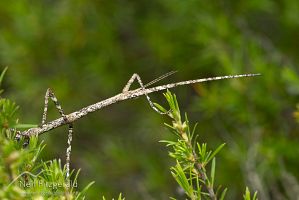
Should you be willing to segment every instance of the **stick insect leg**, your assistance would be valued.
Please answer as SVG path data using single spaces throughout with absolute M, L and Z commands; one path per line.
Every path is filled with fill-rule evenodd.
M 58 110 L 60 114 L 67 123 L 67 118 L 61 106 L 53 92 L 52 93 L 51 89 L 47 89 L 45 97 L 45 102 L 44 109 L 42 117 L 42 122 L 41 126 L 45 124 L 47 115 L 48 105 L 48 101 L 50 97 L 53 102 L 54 102 L 55 106 Z M 68 146 L 66 152 L 66 177 L 69 178 L 70 172 L 70 162 L 71 150 L 71 146 L 73 130 L 73 124 L 71 123 L 69 123 L 68 136 Z
M 71 150 L 71 146 L 73 131 L 73 124 L 71 123 L 69 124 L 68 135 L 68 142 L 67 140 L 68 147 L 66 151 L 66 177 L 69 178 L 70 174 L 70 164 Z
M 135 73 L 134 73 L 127 83 L 125 87 L 124 87 L 122 92 L 124 93 L 128 91 L 129 91 L 130 87 L 136 78 L 138 82 L 141 87 L 142 90 L 145 90 L 145 88 L 139 75 Z M 169 112 L 162 112 L 157 109 L 154 105 L 150 98 L 146 93 L 145 95 L 152 109 L 159 113 L 160 114 L 166 114 Z
M 44 125 L 46 121 L 48 106 L 48 102 L 49 96 L 53 102 L 54 102 L 55 106 L 58 110 L 60 114 L 66 122 L 67 120 L 67 119 L 61 106 L 53 92 L 52 93 L 51 89 L 47 89 L 45 97 L 45 101 L 43 114 L 42 117 L 42 121 L 41 125 Z

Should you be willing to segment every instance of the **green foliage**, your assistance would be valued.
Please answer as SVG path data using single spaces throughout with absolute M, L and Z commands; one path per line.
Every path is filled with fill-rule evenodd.
M 7 67 L 5 68 L 4 69 L 1 73 L 0 78 L 0 88 L 1 88 L 1 84 L 3 80 L 5 74 L 8 68 Z M 0 90 L 0 94 L 4 91 L 2 89 Z
M 216 154 L 223 148 L 225 144 L 219 145 L 213 152 L 212 150 L 208 151 L 206 142 L 201 144 L 196 141 L 198 135 L 195 134 L 195 130 L 196 126 L 191 130 L 187 114 L 185 114 L 185 119 L 182 121 L 180 110 L 176 96 L 169 91 L 167 91 L 164 95 L 169 105 L 170 109 L 168 115 L 172 120 L 172 125 L 166 124 L 166 125 L 177 137 L 177 141 L 166 140 L 162 141 L 173 149 L 168 154 L 175 159 L 177 164 L 173 167 L 171 167 L 171 172 L 173 176 L 188 197 L 193 200 L 208 199 L 216 200 L 217 199 L 224 199 L 227 189 L 221 191 L 219 186 L 216 193 L 215 185 Z M 245 200 L 250 200 L 250 193 L 246 187 L 246 192 L 244 196 Z M 167 110 L 160 105 L 155 104 L 163 113 Z M 210 172 L 208 175 L 208 165 L 210 165 Z M 253 199 L 256 199 L 256 194 L 255 192 Z
M 246 185 L 253 189 L 259 191 L 260 199 L 288 199 L 299 196 L 297 191 L 299 176 L 299 147 L 299 127 L 293 115 L 299 94 L 299 60 L 298 41 L 299 29 L 298 0 L 249 0 L 202 1 L 192 0 L 127 1 L 63 0 L 55 1 L 44 0 L 40 1 L 19 0 L 15 1 L 0 1 L 0 65 L 2 70 L 7 65 L 9 75 L 2 85 L 6 91 L 5 95 L 22 107 L 19 114 L 20 123 L 40 124 L 43 102 L 43 96 L 48 86 L 53 89 L 64 109 L 68 113 L 119 93 L 133 73 L 138 73 L 145 83 L 169 71 L 178 70 L 175 76 L 171 76 L 160 83 L 222 75 L 246 73 L 262 73 L 259 77 L 234 80 L 218 81 L 173 89 L 180 98 L 181 109 L 187 110 L 189 119 L 200 123 L 196 130 L 201 133 L 201 142 L 209 141 L 208 147 L 214 147 L 225 142 L 226 146 L 221 152 L 221 159 L 217 159 L 217 177 L 230 191 L 226 197 L 230 199 L 242 199 L 242 194 Z M 179 197 L 172 184 L 173 179 L 165 170 L 171 161 L 156 143 L 162 136 L 159 124 L 161 118 L 150 110 L 144 97 L 104 109 L 80 121 L 80 125 L 75 125 L 73 162 L 75 166 L 80 166 L 84 172 L 81 180 L 86 184 L 91 180 L 96 180 L 95 186 L 89 189 L 90 199 L 99 199 L 99 193 L 115 195 L 122 191 L 128 199 L 133 200 L 148 196 L 154 199 L 166 199 L 168 195 Z M 65 139 L 55 139 L 66 137 L 66 130 L 62 128 L 42 136 L 48 143 L 42 154 L 48 159 L 65 151 Z M 52 106 L 49 110 L 49 120 L 58 117 L 57 111 Z M 160 103 L 160 94 L 150 94 L 151 98 Z
M 246 190 L 244 195 L 243 196 L 244 200 L 257 200 L 257 192 L 254 193 L 252 197 L 251 196 L 249 189 L 246 187 Z
M 117 199 L 118 200 L 125 200 L 125 198 L 123 198 L 121 193 L 120 193 Z M 103 200 L 107 200 L 106 199 L 103 195 Z M 114 199 L 115 198 L 111 199 L 114 200 Z
M 43 162 L 40 158 L 40 155 L 45 146 L 44 142 L 39 142 L 38 137 L 33 135 L 30 139 L 30 143 L 24 149 L 23 145 L 25 138 L 21 138 L 19 142 L 15 138 L 16 131 L 10 128 L 15 127 L 28 127 L 32 125 L 18 125 L 17 113 L 18 107 L 17 105 L 9 99 L 1 98 L 0 101 L 0 180 L 0 199 L 6 200 L 13 199 L 34 199 L 38 200 L 45 199 L 70 199 L 84 199 L 86 191 L 93 183 L 88 184 L 80 193 L 78 190 L 78 184 L 77 182 L 79 170 L 74 174 L 75 171 L 73 170 L 70 177 L 70 182 L 66 177 L 65 167 L 62 167 L 60 160 L 56 160 Z M 2 81 L 5 69 L 0 76 L 0 81 Z

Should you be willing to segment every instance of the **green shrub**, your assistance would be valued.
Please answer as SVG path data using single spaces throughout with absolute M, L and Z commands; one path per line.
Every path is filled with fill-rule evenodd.
M 11 199 L 80 199 L 84 199 L 85 192 L 93 183 L 88 184 L 80 193 L 77 189 L 78 183 L 78 175 L 80 170 L 75 171 L 73 170 L 70 177 L 70 182 L 66 177 L 66 172 L 65 167 L 62 166 L 60 159 L 56 159 L 49 161 L 43 161 L 38 157 L 45 146 L 44 141 L 39 142 L 37 137 L 34 136 L 30 138 L 30 143 L 24 148 L 24 139 L 17 141 L 15 138 L 16 132 L 14 128 L 27 128 L 33 125 L 31 125 L 18 123 L 17 113 L 18 107 L 15 103 L 8 99 L 0 97 L 0 129 L 1 133 L 0 138 L 0 199 L 6 200 Z M 0 77 L 0 81 L 2 81 L 6 70 L 4 70 Z
M 215 186 L 216 154 L 223 148 L 225 144 L 221 144 L 214 150 L 208 150 L 206 142 L 201 144 L 197 142 L 198 136 L 195 132 L 197 123 L 192 129 L 188 120 L 187 113 L 184 118 L 182 118 L 179 106 L 175 95 L 168 91 L 164 95 L 170 107 L 169 111 L 158 104 L 154 104 L 163 112 L 167 112 L 172 121 L 172 124 L 165 124 L 177 138 L 177 141 L 164 140 L 163 142 L 173 149 L 169 153 L 169 155 L 176 160 L 176 165 L 171 168 L 171 173 L 177 182 L 191 200 L 208 199 L 216 200 L 217 199 L 224 199 L 227 189 L 223 189 Z M 251 199 L 249 189 L 247 188 L 243 199 L 247 200 L 256 199 L 257 193 L 256 191 Z

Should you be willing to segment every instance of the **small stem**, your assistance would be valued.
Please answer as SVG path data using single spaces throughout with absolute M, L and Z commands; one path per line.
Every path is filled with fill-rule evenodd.
M 203 168 L 200 163 L 196 163 L 196 167 L 199 172 L 200 175 L 202 179 L 205 183 L 205 185 L 208 191 L 209 195 L 212 200 L 217 200 L 217 198 L 214 191 L 213 187 L 210 187 L 209 183 L 207 183 L 207 176 L 203 169 Z
M 213 186 L 212 188 L 208 182 L 207 183 L 208 178 L 205 172 L 205 170 L 203 166 L 198 161 L 198 157 L 194 150 L 192 145 L 191 142 L 187 142 L 188 145 L 192 150 L 193 157 L 195 158 L 194 160 L 197 171 L 204 182 L 206 184 L 204 184 L 206 188 L 208 191 L 209 195 L 212 200 L 217 200 L 217 198 L 214 191 Z
M 202 179 L 207 190 L 211 199 L 212 200 L 217 200 L 217 196 L 215 194 L 213 187 L 212 188 L 208 182 L 207 183 L 208 178 L 205 172 L 205 170 L 203 166 L 198 161 L 198 157 L 193 147 L 191 142 L 191 138 L 187 137 L 187 139 L 183 138 L 186 143 L 188 146 L 192 151 L 192 155 L 194 159 L 191 160 L 193 160 L 196 167 L 196 173 L 199 174 L 200 178 Z M 182 129 L 179 130 L 181 136 L 188 134 Z M 181 121 L 177 122 L 182 126 L 182 122 Z

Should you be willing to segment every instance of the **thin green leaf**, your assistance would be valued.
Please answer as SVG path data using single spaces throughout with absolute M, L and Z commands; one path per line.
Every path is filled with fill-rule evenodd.
M 166 113 L 167 113 L 167 110 L 163 107 L 157 103 L 153 103 L 155 107 L 159 109 L 161 112 Z
M 213 158 L 211 168 L 211 187 L 213 188 L 214 187 L 215 173 L 216 160 L 217 159 Z
M 209 159 L 206 161 L 208 162 L 215 157 L 215 155 L 227 144 L 224 143 L 220 145 L 211 155 L 210 157 L 209 155 Z
M 172 170 L 172 172 L 171 172 L 173 176 L 178 183 L 184 190 L 189 197 L 192 196 L 193 192 L 193 188 L 190 185 L 182 167 L 178 161 L 177 164 L 175 167 L 171 168 Z
M 85 195 L 86 191 L 96 182 L 94 181 L 91 182 L 85 187 L 84 188 L 79 194 L 76 198 L 76 199 L 80 199 L 78 198 L 82 196 Z M 104 196 L 103 199 L 105 199 Z
M 22 129 L 35 128 L 39 126 L 35 124 L 34 124 L 16 124 L 13 128 Z
M 81 169 L 78 169 L 73 180 L 75 183 L 77 181 L 79 173 L 80 173 Z M 74 188 L 72 187 L 71 187 L 71 191 L 72 193 Z
M 253 200 L 257 200 L 257 191 L 254 193 Z
M 225 188 L 222 192 L 219 200 L 224 200 L 227 190 L 227 188 Z
M 9 67 L 5 67 L 3 71 L 1 72 L 0 79 L 0 87 L 3 80 L 5 74 L 8 68 Z
M 250 200 L 250 192 L 248 187 L 246 187 L 245 194 L 243 196 L 244 200 Z
M 119 200 L 124 200 L 126 198 L 122 198 L 122 193 L 120 193 L 118 199 Z

